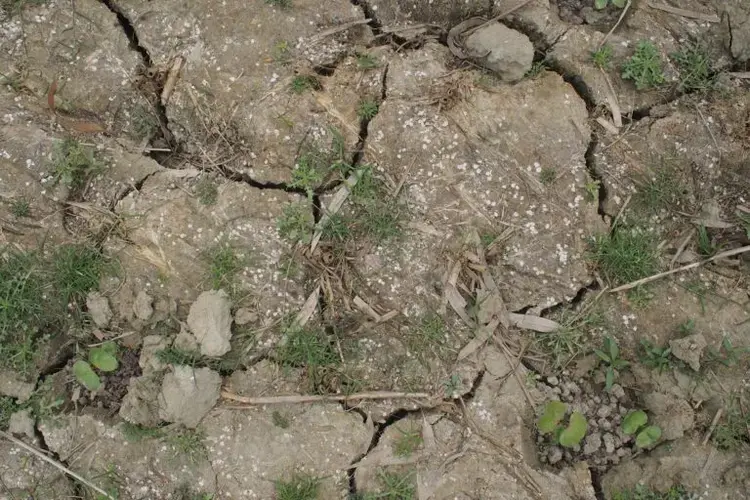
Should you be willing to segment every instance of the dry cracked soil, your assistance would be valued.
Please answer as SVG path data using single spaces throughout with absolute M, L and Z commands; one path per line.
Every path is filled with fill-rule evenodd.
M 750 7 L 745 0 L 628 0 L 625 4 L 587 0 L 0 0 L 0 499 L 362 499 L 514 499 L 669 500 L 750 498 L 750 408 L 747 390 L 750 332 Z

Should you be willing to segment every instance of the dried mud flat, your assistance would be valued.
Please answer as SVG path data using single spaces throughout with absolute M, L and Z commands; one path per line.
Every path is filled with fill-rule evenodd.
M 120 0 L 2 0 L 0 10 L 0 387 L 0 498 L 236 499 L 748 499 L 750 420 L 746 391 L 750 330 L 750 67 L 750 7 L 740 0 L 636 1 L 598 11 L 590 1 L 362 0 L 226 0 L 219 2 Z M 588 421 L 585 436 L 571 446 L 539 432 L 538 418 L 557 399 Z M 623 430 L 623 421 L 640 409 L 661 435 L 646 446 Z

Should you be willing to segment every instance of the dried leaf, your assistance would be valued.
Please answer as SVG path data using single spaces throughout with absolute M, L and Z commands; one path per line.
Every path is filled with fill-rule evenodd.
M 551 320 L 537 316 L 514 313 L 507 313 L 511 324 L 519 328 L 531 330 L 544 333 L 553 332 L 560 328 L 560 324 Z

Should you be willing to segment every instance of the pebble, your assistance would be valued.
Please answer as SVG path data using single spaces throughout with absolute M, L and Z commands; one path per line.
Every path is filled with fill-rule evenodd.
M 602 418 L 605 418 L 610 416 L 612 412 L 612 407 L 610 406 L 603 406 L 599 408 L 596 415 Z
M 550 464 L 554 464 L 558 462 L 563 459 L 563 454 L 562 450 L 558 447 L 551 447 L 549 450 L 548 455 L 548 459 Z
M 559 384 L 559 381 L 558 377 L 554 376 L 550 376 L 546 378 L 549 385 L 556 386 Z
M 603 441 L 606 453 L 610 454 L 614 453 L 615 449 L 614 440 L 614 436 L 611 434 L 607 433 L 605 434 L 604 434 L 602 439 Z
M 624 400 L 626 396 L 625 392 L 622 386 L 618 384 L 614 384 L 611 389 L 610 394 L 619 400 Z
M 598 451 L 601 446 L 601 435 L 599 432 L 595 432 L 588 435 L 585 440 L 583 451 L 584 455 L 590 455 Z

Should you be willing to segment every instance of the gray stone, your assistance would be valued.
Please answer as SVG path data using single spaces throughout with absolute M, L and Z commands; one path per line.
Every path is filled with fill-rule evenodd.
M 30 398 L 35 388 L 35 384 L 30 382 L 25 382 L 19 379 L 17 373 L 10 371 L 0 371 L 0 394 L 7 396 L 17 398 L 19 402 L 25 402 Z
M 220 395 L 221 377 L 218 373 L 208 368 L 194 369 L 188 366 L 174 366 L 174 372 L 167 374 L 164 378 L 159 396 L 159 415 L 164 421 L 181 423 L 189 428 L 195 428 L 201 420 L 213 407 Z
M 548 376 L 547 379 L 548 384 L 552 386 L 557 386 L 559 383 L 559 381 L 558 377 L 554 376 Z
M 672 355 L 688 364 L 696 372 L 700 370 L 700 358 L 707 345 L 705 338 L 702 334 L 694 334 L 683 338 L 669 341 Z
M 160 335 L 151 335 L 143 338 L 139 361 L 139 365 L 142 369 L 144 374 L 146 374 L 161 370 L 165 368 L 165 364 L 157 358 L 157 353 L 169 347 L 169 341 Z
M 86 298 L 87 311 L 98 328 L 106 328 L 109 324 L 113 316 L 109 303 L 106 297 L 96 291 L 91 291 Z
M 192 335 L 188 330 L 182 330 L 175 339 L 173 344 L 175 348 L 184 351 L 192 352 L 198 350 L 198 343 L 194 335 Z
M 620 401 L 624 399 L 625 399 L 626 395 L 624 390 L 622 386 L 619 384 L 613 384 L 610 390 L 610 394 L 615 398 Z
M 563 451 L 559 447 L 555 446 L 550 448 L 548 452 L 548 460 L 550 464 L 554 464 L 559 462 L 563 457 Z
M 615 452 L 614 436 L 609 433 L 607 433 L 603 435 L 602 440 L 604 444 L 605 450 L 607 454 L 611 454 Z
M 137 295 L 133 305 L 133 312 L 136 318 L 145 321 L 149 320 L 154 313 L 153 302 L 153 298 L 144 291 L 140 291 Z
M 740 62 L 750 60 L 750 7 L 745 0 L 729 0 L 722 3 L 722 21 L 727 25 L 726 30 L 729 34 L 726 38 L 726 44 L 728 49 L 730 49 L 732 56 Z
M 128 422 L 148 427 L 154 427 L 160 423 L 158 403 L 157 399 L 160 388 L 160 378 L 152 375 L 131 378 L 128 387 L 128 391 L 123 399 L 119 412 L 119 415 Z
M 200 345 L 200 350 L 203 355 L 210 356 L 221 356 L 230 350 L 231 326 L 232 322 L 231 305 L 227 294 L 222 290 L 213 290 L 202 293 L 191 306 L 187 320 L 188 326 Z
M 30 415 L 30 410 L 22 410 L 13 413 L 10 417 L 8 432 L 15 435 L 21 436 L 25 436 L 33 440 L 35 439 L 34 421 Z
M 665 440 L 673 440 L 681 437 L 694 426 L 694 411 L 689 403 L 670 394 L 660 393 L 652 393 L 644 396 L 643 400 L 646 408 L 653 414 L 653 423 L 661 427 L 662 431 L 662 438 Z
M 587 436 L 584 443 L 583 452 L 586 456 L 594 453 L 600 449 L 601 445 L 601 434 L 598 432 L 594 432 Z
M 494 23 L 479 29 L 470 35 L 465 42 L 465 46 L 469 54 L 477 58 L 484 67 L 497 73 L 502 80 L 512 82 L 520 80 L 532 66 L 534 51 L 533 45 L 527 36 L 517 31 L 511 29 L 499 23 Z
M 601 418 L 605 418 L 609 417 L 612 413 L 612 407 L 608 405 L 607 405 L 600 407 L 597 411 L 597 416 Z
M 258 320 L 258 316 L 259 315 L 247 308 L 239 308 L 235 313 L 234 320 L 237 325 L 243 325 L 254 322 Z

